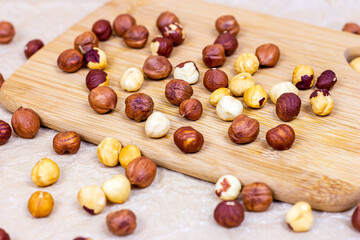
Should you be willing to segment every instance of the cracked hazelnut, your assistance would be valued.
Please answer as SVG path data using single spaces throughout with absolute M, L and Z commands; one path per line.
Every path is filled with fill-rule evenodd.
M 0 240 L 10 240 L 10 236 L 9 235 L 4 229 L 0 228 Z
M 228 201 L 223 201 L 218 204 L 214 211 L 214 218 L 218 224 L 224 227 L 229 228 L 236 227 L 240 225 L 243 222 L 245 213 L 244 212 L 244 208 L 238 201 L 230 200 Z
M 278 98 L 284 93 L 293 93 L 297 95 L 298 95 L 298 88 L 295 87 L 291 82 L 285 81 L 284 82 L 280 82 L 276 84 L 271 88 L 269 96 L 273 103 L 276 104 Z
M 126 115 L 131 119 L 138 121 L 138 122 L 147 120 L 147 118 L 151 115 L 153 111 L 154 103 L 151 97 L 143 93 L 134 93 L 126 98 L 125 101 L 125 106 L 126 104 L 125 111 Z
M 156 164 L 150 159 L 145 157 L 138 157 L 134 159 L 127 165 L 126 171 L 126 175 L 128 178 L 131 184 L 141 188 L 144 188 L 148 186 L 152 183 L 155 178 L 157 170 Z
M 260 126 L 259 122 L 255 119 L 249 117 L 243 114 L 241 114 L 234 119 L 228 130 L 228 134 L 231 141 L 237 144 L 240 144 L 249 143 L 255 140 L 259 134 Z
M 220 88 L 216 90 L 210 95 L 209 101 L 211 105 L 216 106 L 217 106 L 218 103 L 222 97 L 227 96 L 231 96 L 231 93 L 229 89 L 227 88 Z
M 269 186 L 264 183 L 259 182 L 255 182 L 244 186 L 244 187 L 242 191 L 242 197 L 243 203 L 247 211 L 262 212 L 268 210 L 273 201 L 273 194 Z
M 167 11 L 163 12 L 162 12 L 157 19 L 156 23 L 157 27 L 161 33 L 162 31 L 163 33 L 164 28 L 170 24 L 175 23 L 180 23 L 179 19 L 178 18 L 174 13 Z
M 196 99 L 189 99 L 182 101 L 180 105 L 179 110 L 180 115 L 186 118 L 187 119 L 195 121 L 199 119 L 201 117 L 203 110 L 202 105 L 200 101 Z
M 133 233 L 136 227 L 136 217 L 134 213 L 130 210 L 126 209 L 121 210 L 109 213 L 106 217 L 106 223 L 109 231 L 114 234 L 120 236 L 124 236 Z
M 279 118 L 283 121 L 287 122 L 291 121 L 297 117 L 299 115 L 301 106 L 301 99 L 294 93 L 284 93 L 277 99 L 276 108 L 276 113 Z
M 164 27 L 164 30 L 162 31 L 162 35 L 167 38 L 169 38 L 172 42 L 174 47 L 182 44 L 184 41 L 186 36 L 185 31 L 184 31 L 182 26 L 178 23 L 172 23 Z
M 267 101 L 267 95 L 263 88 L 259 85 L 254 85 L 246 90 L 244 93 L 244 101 L 248 107 L 253 108 L 260 108 L 264 106 Z
M 202 134 L 193 128 L 189 126 L 184 126 L 186 127 L 181 127 L 176 130 L 173 137 L 176 145 L 183 153 L 195 153 L 199 151 L 202 147 L 204 143 L 204 139 Z
M 40 120 L 37 114 L 32 110 L 27 108 L 19 107 L 14 113 L 11 120 L 11 124 L 15 133 L 20 137 L 30 139 L 35 137 L 38 132 L 40 128 Z
M 84 54 L 85 53 L 90 50 L 96 47 L 97 49 L 99 42 L 99 41 L 97 37 L 94 32 L 88 31 L 77 36 L 74 41 L 74 48 L 78 51 Z
M 360 204 L 358 204 L 354 211 L 352 215 L 351 221 L 354 228 L 358 231 L 360 231 Z
M 314 73 L 313 69 L 309 66 L 303 65 L 299 65 L 293 70 L 292 83 L 300 90 L 305 90 L 311 88 L 314 84 L 315 79 L 314 77 Z
M 128 179 L 123 175 L 118 174 L 106 181 L 102 184 L 101 188 L 105 194 L 106 198 L 111 202 L 120 204 L 125 202 L 128 198 L 130 194 L 131 189 L 131 185 Z
M 220 44 L 224 47 L 226 56 L 231 56 L 236 50 L 238 46 L 238 42 L 235 36 L 232 34 L 228 32 L 224 32 L 218 36 L 214 43 L 215 44 Z
M 272 67 L 276 65 L 279 59 L 280 55 L 280 51 L 277 45 L 271 43 L 267 43 L 260 46 L 256 49 L 256 53 L 255 53 L 258 59 L 261 66 L 268 67 Z
M 150 45 L 152 53 L 152 55 L 158 56 L 156 55 L 167 57 L 167 58 L 170 56 L 173 49 L 173 44 L 171 39 L 164 37 L 160 36 L 162 37 L 157 37 L 152 40 Z
M 237 99 L 231 96 L 223 96 L 219 101 L 217 105 L 216 106 L 216 112 L 220 119 L 224 120 L 225 121 L 230 121 L 234 120 L 237 116 L 241 114 L 243 110 L 243 106 L 241 102 Z
M 236 75 L 232 78 L 230 79 L 229 84 L 229 88 L 233 96 L 243 96 L 246 90 L 255 85 L 255 82 L 251 74 L 246 72 L 243 72 Z
M 153 138 L 160 138 L 165 136 L 169 132 L 171 125 L 170 121 L 163 113 L 159 112 L 153 112 L 149 117 L 146 122 L 145 127 L 145 132 L 148 137 Z
M 36 164 L 33 168 L 31 173 L 31 177 L 34 183 L 38 186 L 43 187 L 51 185 L 57 182 L 58 179 L 60 175 L 60 170 L 58 166 L 55 162 L 50 159 L 46 158 L 44 158 L 37 162 Z
M 139 25 L 133 25 L 127 30 L 123 36 L 123 38 L 125 42 L 126 45 L 131 48 L 138 48 L 136 49 L 142 48 L 145 46 L 148 39 L 149 33 L 145 26 Z
M 359 34 L 360 32 L 360 27 L 357 23 L 349 22 L 350 23 L 346 23 L 343 27 L 342 31 L 348 32 L 356 34 Z
M 81 140 L 79 134 L 73 131 L 65 131 L 67 132 L 62 132 L 55 135 L 53 139 L 53 148 L 56 153 L 61 155 L 66 153 L 73 154 L 77 153 L 80 148 L 81 142 Z
M 121 150 L 119 154 L 119 161 L 122 167 L 123 167 L 126 169 L 128 164 L 133 160 L 136 158 L 141 156 L 141 153 L 138 147 L 130 144 L 121 149 Z
M 0 22 L 0 44 L 6 44 L 10 42 L 13 38 L 15 34 L 15 30 L 13 26 L 10 22 L 5 21 L 1 21 L 3 22 Z
M 214 68 L 206 71 L 203 78 L 203 83 L 206 89 L 212 92 L 220 88 L 226 88 L 228 85 L 228 78 L 227 74 L 223 71 L 219 69 Z
M 186 61 L 179 64 L 174 68 L 174 72 L 173 74 L 175 79 L 181 79 L 189 83 L 190 84 L 194 84 L 198 81 L 200 74 L 195 62 L 191 61 Z
M 225 51 L 224 47 L 220 44 L 212 44 L 214 45 L 209 45 L 204 48 L 202 52 L 202 58 L 204 63 L 207 67 L 212 68 L 222 66 L 225 62 L 226 60 Z
M 108 75 L 105 71 L 98 69 L 93 69 L 89 71 L 86 77 L 86 85 L 87 87 L 90 91 L 94 89 L 99 86 L 108 86 L 109 84 L 109 79 Z
M 29 58 L 44 46 L 43 42 L 42 41 L 38 39 L 36 39 L 29 41 L 26 45 L 24 51 L 26 58 Z
M 107 67 L 107 57 L 105 53 L 105 52 L 98 48 L 93 47 L 92 49 L 85 53 L 84 58 L 85 62 L 87 67 L 91 69 L 103 69 Z
M 11 128 L 9 124 L 2 120 L 0 120 L 0 146 L 5 144 L 6 143 L 7 143 L 10 138 L 12 134 L 12 132 Z
M 136 25 L 136 21 L 134 17 L 133 17 L 129 14 L 121 14 L 117 16 L 113 23 L 113 27 L 114 31 L 118 36 L 122 37 L 125 33 L 131 26 Z
M 215 192 L 217 196 L 218 196 L 223 200 L 235 200 L 239 196 L 240 192 L 242 186 L 239 180 L 235 177 L 231 175 L 224 175 L 219 178 L 215 185 Z
M 100 214 L 106 205 L 106 198 L 105 194 L 101 188 L 95 185 L 91 185 L 81 188 L 77 195 L 78 201 L 78 202 L 83 209 L 87 212 L 92 215 Z
M 139 68 L 127 68 L 123 74 L 120 81 L 121 88 L 126 91 L 132 92 L 130 91 L 136 91 L 140 89 L 144 81 L 144 76 L 142 72 Z
M 170 74 L 172 70 L 172 66 L 168 59 L 166 57 L 162 56 L 149 56 L 145 61 L 143 67 L 144 74 L 150 79 L 157 80 L 163 79 L 168 77 Z
M 122 148 L 122 146 L 120 142 L 114 138 L 110 137 L 106 137 L 108 138 L 103 139 L 97 147 L 97 156 L 100 162 L 106 166 L 112 167 L 117 165 L 119 162 L 119 154 Z
M 246 72 L 250 74 L 254 74 L 258 69 L 260 64 L 258 59 L 257 56 L 252 53 L 246 53 L 248 52 L 241 54 L 236 60 L 234 66 L 235 71 L 239 74 L 239 73 Z
M 312 109 L 314 113 L 321 116 L 325 116 L 331 113 L 333 109 L 334 105 L 334 101 L 328 90 L 324 89 L 317 89 L 319 90 L 315 90 L 310 96 L 310 102 Z
M 236 36 L 239 31 L 240 31 L 240 27 L 235 17 L 231 15 L 225 15 L 218 18 L 215 23 L 215 26 L 217 30 L 220 34 L 226 31 Z
M 271 129 L 266 133 L 266 139 L 268 144 L 272 147 L 277 150 L 286 150 L 290 149 L 295 140 L 295 133 L 293 129 L 293 128 L 286 124 L 281 124 Z
M 181 102 L 185 100 L 190 98 L 193 94 L 193 90 L 190 84 L 187 82 L 183 80 L 178 79 L 174 79 L 170 81 L 166 84 L 165 91 L 165 95 L 167 100 L 171 103 L 178 106 L 182 103 Z
M 66 50 L 60 54 L 57 60 L 57 64 L 60 69 L 66 72 L 71 73 L 75 72 L 82 68 L 84 59 L 82 54 L 78 51 L 74 49 L 70 49 Z
M 92 32 L 94 32 L 97 37 L 100 41 L 105 41 L 109 39 L 112 34 L 112 30 L 111 25 L 109 21 L 104 19 L 100 19 L 93 24 L 92 28 Z
M 286 221 L 291 230 L 295 232 L 304 232 L 309 231 L 313 223 L 313 217 L 311 207 L 308 203 L 300 201 L 293 205 L 287 213 L 286 216 Z
M 1 88 L 5 81 L 2 74 L 0 72 L 0 88 Z
M 53 198 L 50 193 L 41 191 L 36 191 L 38 192 L 33 193 L 29 199 L 28 202 L 28 209 L 32 216 L 36 218 L 41 218 L 49 216 L 53 210 L 54 202 Z
M 111 88 L 106 86 L 101 86 L 97 87 L 92 90 L 91 91 L 88 96 L 88 100 L 91 108 L 96 112 L 100 114 L 108 113 L 116 108 L 117 102 L 118 101 L 116 92 Z
M 325 89 L 329 90 L 336 84 L 337 80 L 336 74 L 331 70 L 324 70 L 318 78 L 317 77 L 316 87 L 320 89 Z

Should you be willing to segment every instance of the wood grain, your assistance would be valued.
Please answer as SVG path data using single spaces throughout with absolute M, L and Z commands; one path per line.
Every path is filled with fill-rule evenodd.
M 360 37 L 351 34 L 335 31 L 249 11 L 191 0 L 178 1 L 174 0 L 162 1 L 158 0 L 132 1 L 119 0 L 110 2 L 88 16 L 46 46 L 29 60 L 8 79 L 1 89 L 1 103 L 8 109 L 13 112 L 20 106 L 32 108 L 40 115 L 43 125 L 59 131 L 70 130 L 77 131 L 84 140 L 97 144 L 105 137 L 112 136 L 120 140 L 123 145 L 132 144 L 138 145 L 144 155 L 151 157 L 160 166 L 205 180 L 215 182 L 222 174 L 232 174 L 238 177 L 244 185 L 258 180 L 266 183 L 274 190 L 275 199 L 292 203 L 301 200 L 308 201 L 313 208 L 328 211 L 343 211 L 355 205 L 359 201 L 360 171 L 360 136 L 359 132 L 360 114 L 360 106 L 358 102 L 360 89 L 359 76 L 347 63 L 343 53 L 346 49 L 357 46 Z M 56 59 L 63 50 L 73 47 L 73 40 L 79 34 L 90 29 L 93 23 L 100 18 L 105 18 L 111 21 L 120 13 L 128 12 L 134 16 L 139 24 L 145 25 L 150 33 L 150 39 L 159 34 L 155 24 L 156 17 L 164 10 L 174 11 L 178 16 L 187 34 L 184 44 L 175 48 L 169 60 L 174 66 L 183 61 L 195 60 L 201 72 L 201 79 L 194 87 L 194 96 L 203 103 L 204 113 L 201 119 L 195 122 L 189 121 L 179 116 L 178 108 L 167 102 L 164 96 L 164 87 L 170 78 L 162 81 L 146 80 L 140 91 L 150 95 L 155 103 L 155 109 L 166 114 L 172 122 L 170 133 L 163 139 L 149 139 L 144 132 L 144 122 L 140 123 L 128 119 L 124 113 L 124 100 L 130 93 L 120 90 L 119 79 L 127 67 L 141 67 L 146 57 L 151 54 L 149 43 L 143 50 L 128 49 L 120 38 L 113 36 L 108 42 L 101 42 L 100 46 L 108 55 L 108 70 L 111 80 L 110 86 L 117 91 L 119 98 L 118 106 L 114 112 L 104 115 L 98 115 L 89 106 L 87 101 L 88 91 L 84 83 L 88 68 L 73 74 L 67 74 L 59 70 L 56 65 Z M 202 85 L 202 77 L 206 69 L 201 60 L 201 51 L 204 46 L 212 43 L 217 35 L 214 25 L 215 19 L 222 14 L 234 14 L 242 27 L 238 37 L 239 47 L 234 55 L 228 58 L 222 69 L 231 77 L 235 75 L 233 64 L 237 56 L 244 51 L 254 52 L 257 46 L 269 42 L 277 44 L 281 51 L 281 57 L 277 66 L 270 69 L 260 69 L 254 75 L 255 81 L 263 86 L 267 93 L 276 82 L 291 80 L 292 71 L 297 64 L 304 64 L 312 66 L 317 77 L 323 70 L 330 69 L 334 70 L 338 77 L 338 83 L 331 92 L 335 102 L 334 112 L 326 117 L 318 117 L 312 113 L 308 98 L 314 89 L 300 92 L 302 103 L 301 113 L 297 119 L 289 123 L 296 131 L 296 141 L 289 151 L 275 151 L 268 146 L 265 139 L 266 131 L 281 123 L 275 113 L 275 105 L 269 102 L 260 110 L 254 110 L 244 107 L 244 113 L 258 120 L 261 124 L 260 134 L 255 142 L 245 145 L 235 145 L 228 139 L 227 132 L 230 123 L 222 121 L 216 116 L 215 109 L 207 102 L 210 94 Z M 183 154 L 174 144 L 172 138 L 174 132 L 179 126 L 190 125 L 204 134 L 205 143 L 201 151 L 195 154 Z

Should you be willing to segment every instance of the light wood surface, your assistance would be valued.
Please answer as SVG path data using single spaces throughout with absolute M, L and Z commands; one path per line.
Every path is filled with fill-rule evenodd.
M 8 109 L 13 112 L 20 106 L 32 108 L 39 114 L 43 125 L 59 131 L 70 130 L 77 131 L 84 140 L 97 144 L 105 137 L 112 136 L 118 139 L 123 145 L 134 144 L 140 148 L 143 154 L 152 158 L 160 166 L 205 180 L 215 182 L 220 175 L 229 174 L 237 176 L 244 185 L 258 180 L 267 183 L 273 190 L 276 199 L 292 203 L 302 200 L 309 202 L 313 208 L 328 211 L 343 211 L 355 205 L 360 198 L 360 142 L 359 125 L 360 121 L 359 86 L 360 75 L 349 67 L 344 56 L 345 49 L 356 47 L 359 41 L 359 36 L 309 25 L 249 11 L 191 0 L 178 1 L 174 0 L 162 1 L 158 0 L 132 1 L 119 0 L 110 2 L 88 16 L 46 46 L 29 60 L 9 78 L 1 88 L 1 103 Z M 238 35 L 239 47 L 233 56 L 229 57 L 222 69 L 231 77 L 235 75 L 233 65 L 237 56 L 244 51 L 254 52 L 257 46 L 269 42 L 277 44 L 281 51 L 281 57 L 277 66 L 270 69 L 259 69 L 254 75 L 255 81 L 263 86 L 267 93 L 275 83 L 282 81 L 291 81 L 292 71 L 297 64 L 304 64 L 312 66 L 317 77 L 323 70 L 332 69 L 338 75 L 338 81 L 331 93 L 335 101 L 334 113 L 326 117 L 318 117 L 312 113 L 308 98 L 313 89 L 299 92 L 302 102 L 301 113 L 297 119 L 289 123 L 296 131 L 296 141 L 289 151 L 276 151 L 267 145 L 265 138 L 266 131 L 282 123 L 276 116 L 274 104 L 269 100 L 263 108 L 258 110 L 247 109 L 244 103 L 244 113 L 260 121 L 261 126 L 260 133 L 255 142 L 245 145 L 232 144 L 227 135 L 227 129 L 231 123 L 220 120 L 215 113 L 215 108 L 208 103 L 209 93 L 202 84 L 202 77 L 206 69 L 201 59 L 201 52 L 204 46 L 212 43 L 218 35 L 213 24 L 217 17 L 226 14 L 234 14 L 242 27 Z M 144 132 L 144 122 L 140 123 L 128 119 L 124 112 L 124 99 L 131 94 L 122 90 L 119 85 L 119 80 L 126 67 L 141 67 L 146 57 L 151 54 L 149 43 L 159 33 L 155 25 L 156 17 L 164 10 L 174 11 L 179 18 L 187 34 L 184 44 L 175 48 L 170 58 L 173 67 L 182 61 L 191 60 L 196 62 L 201 73 L 200 81 L 194 86 L 194 96 L 203 103 L 204 113 L 201 119 L 195 122 L 184 119 L 178 113 L 178 108 L 167 102 L 164 95 L 164 87 L 171 77 L 161 81 L 146 80 L 140 91 L 150 95 L 155 103 L 155 110 L 165 113 L 171 120 L 172 126 L 168 135 L 161 139 L 149 139 Z M 119 98 L 118 106 L 114 112 L 104 115 L 98 115 L 88 105 L 87 97 L 89 92 L 85 85 L 85 76 L 89 70 L 85 68 L 74 74 L 67 74 L 57 68 L 56 61 L 59 54 L 64 50 L 73 47 L 73 40 L 80 33 L 90 30 L 93 23 L 98 19 L 103 18 L 113 21 L 117 15 L 126 12 L 132 14 L 139 24 L 145 25 L 151 34 L 146 48 L 138 50 L 127 48 L 121 38 L 114 36 L 108 41 L 100 43 L 100 48 L 107 52 L 111 86 L 117 91 Z M 201 151 L 195 154 L 183 154 L 173 143 L 173 133 L 179 126 L 191 125 L 205 135 L 205 143 Z

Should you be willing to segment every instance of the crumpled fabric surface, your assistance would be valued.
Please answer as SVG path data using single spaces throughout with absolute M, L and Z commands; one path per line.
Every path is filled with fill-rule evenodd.
M 52 139 L 57 132 L 46 128 L 41 128 L 36 138 L 31 140 L 22 139 L 13 134 L 9 142 L 0 148 L 0 227 L 6 229 L 12 240 L 33 239 L 72 239 L 79 236 L 90 237 L 95 240 L 108 239 L 119 239 L 107 230 L 105 218 L 109 212 L 125 208 L 133 210 L 137 217 L 137 230 L 125 239 L 306 239 L 360 239 L 360 234 L 352 226 L 350 221 L 353 210 L 340 213 L 330 213 L 313 211 L 315 221 L 311 230 L 306 233 L 293 233 L 285 224 L 285 214 L 292 205 L 275 201 L 268 211 L 263 213 L 254 213 L 246 212 L 245 219 L 241 226 L 233 229 L 221 228 L 213 219 L 213 210 L 220 201 L 214 193 L 214 184 L 161 168 L 151 186 L 145 189 L 133 189 L 128 200 L 122 205 L 108 204 L 101 214 L 94 216 L 88 214 L 77 204 L 77 192 L 81 187 L 94 184 L 99 185 L 116 174 L 125 174 L 122 167 L 108 168 L 99 163 L 96 156 L 96 146 L 82 141 L 81 150 L 75 155 L 57 155 L 52 148 Z M 39 38 L 47 43 L 108 0 L 10 0 L 0 0 L 0 19 L 12 22 L 16 29 L 16 36 L 10 45 L 0 45 L 0 72 L 7 78 L 26 61 L 23 49 L 28 40 Z M 360 0 L 318 0 L 314 1 L 258 0 L 224 0 L 223 4 L 261 12 L 340 30 L 345 22 L 352 21 L 360 23 Z M 57 184 L 44 188 L 38 188 L 31 180 L 31 168 L 44 156 L 57 162 L 61 170 L 61 175 Z M 55 199 L 55 208 L 49 218 L 35 219 L 27 211 L 27 201 L 31 194 L 37 190 L 49 191 Z M 12 114 L 0 105 L 0 119 L 10 123 Z M 214 0 L 208 2 L 220 2 Z

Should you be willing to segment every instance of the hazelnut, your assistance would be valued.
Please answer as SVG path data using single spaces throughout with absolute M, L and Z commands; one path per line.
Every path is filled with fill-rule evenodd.
M 79 237 L 76 238 L 72 240 L 93 240 L 91 238 Z
M 73 131 L 68 131 L 56 134 L 53 140 L 53 148 L 56 153 L 61 155 L 66 153 L 73 154 L 77 153 L 80 148 L 81 142 L 81 140 L 79 134 Z
M 79 190 L 77 198 L 78 198 L 78 202 L 82 208 L 90 214 L 95 215 L 101 213 L 104 208 L 106 205 L 106 198 L 105 194 L 101 188 L 95 185 L 91 185 L 82 188 Z
M 43 42 L 42 41 L 38 39 L 36 39 L 29 41 L 26 45 L 24 51 L 26 58 L 29 58 L 44 46 Z
M 119 174 L 106 181 L 102 184 L 101 188 L 105 194 L 106 198 L 111 202 L 120 204 L 125 202 L 129 196 L 130 194 L 131 189 L 131 185 L 129 181 L 124 175 L 119 175 Z
M 60 69 L 66 72 L 71 73 L 78 71 L 83 65 L 83 55 L 78 51 L 74 49 L 69 49 L 67 50 L 66 50 L 60 54 L 57 60 L 57 64 Z
M 126 98 L 125 101 L 125 106 L 126 104 L 125 111 L 126 115 L 131 119 L 138 121 L 138 122 L 147 120 L 147 118 L 151 115 L 153 111 L 154 103 L 151 97 L 143 93 L 134 93 Z
M 216 183 L 215 187 L 215 191 L 216 195 L 220 197 L 223 200 L 235 200 L 239 196 L 240 192 L 242 186 L 239 180 L 235 177 L 231 175 L 225 175 L 220 177 Z
M 119 162 L 119 154 L 122 147 L 119 141 L 114 138 L 110 137 L 103 139 L 97 147 L 97 156 L 100 162 L 106 166 L 112 167 L 117 165 Z
M 156 55 L 163 56 L 168 58 L 170 56 L 173 49 L 173 44 L 171 39 L 165 37 L 159 36 L 161 37 L 157 37 L 152 40 L 150 45 L 152 53 L 152 55 Z
M 112 30 L 110 22 L 106 20 L 102 19 L 95 22 L 92 27 L 92 32 L 94 32 L 97 37 L 100 41 L 105 41 L 109 39 L 112 34 Z
M 172 70 L 172 66 L 168 59 L 166 57 L 162 56 L 149 56 L 145 61 L 143 67 L 144 74 L 150 79 L 157 80 L 163 79 L 168 77 L 170 74 Z
M 144 76 L 142 72 L 139 68 L 127 68 L 123 74 L 120 81 L 121 88 L 126 91 L 132 92 L 130 91 L 136 91 L 140 89 L 144 81 Z
M 313 112 L 318 115 L 323 116 L 329 115 L 332 111 L 334 106 L 334 101 L 328 90 L 324 89 L 317 89 L 319 90 L 315 90 L 310 96 L 310 103 L 312 107 Z
M 0 72 L 0 88 L 1 88 L 5 81 L 2 74 Z
M 299 115 L 301 106 L 301 99 L 294 93 L 284 93 L 277 99 L 276 108 L 276 113 L 279 118 L 283 121 L 288 122 L 294 119 Z
M 195 62 L 191 61 L 186 61 L 179 64 L 174 68 L 174 72 L 173 74 L 175 79 L 181 79 L 189 83 L 190 84 L 194 84 L 198 81 L 200 74 Z
M 6 44 L 10 42 L 13 38 L 15 34 L 15 30 L 13 26 L 10 22 L 5 21 L 1 21 L 3 22 L 0 22 L 0 44 Z
M 272 147 L 277 150 L 286 150 L 290 149 L 295 140 L 295 133 L 293 129 L 293 128 L 286 124 L 281 124 L 271 129 L 266 133 L 266 139 L 268 144 Z
M 232 78 L 230 79 L 229 84 L 229 88 L 233 96 L 243 96 L 246 90 L 255 85 L 255 82 L 251 74 L 246 72 L 243 72 L 236 75 Z
M 98 48 L 95 47 L 85 53 L 84 58 L 85 62 L 87 67 L 91 69 L 103 69 L 107 67 L 107 57 L 105 53 L 105 52 Z
M 358 57 L 354 59 L 350 62 L 350 66 L 355 70 L 358 72 L 360 72 L 360 57 Z
M 160 138 L 165 136 L 169 132 L 171 125 L 170 121 L 163 113 L 159 112 L 153 112 L 149 117 L 146 122 L 145 127 L 145 132 L 148 137 L 153 138 Z
M 217 106 L 218 103 L 221 98 L 225 96 L 231 96 L 231 93 L 229 89 L 227 88 L 220 88 L 216 90 L 210 95 L 209 101 L 211 105 L 216 106 Z
M 183 80 L 178 79 L 174 79 L 170 81 L 166 84 L 165 91 L 165 95 L 167 100 L 171 103 L 178 106 L 182 103 L 181 102 L 185 100 L 190 98 L 193 94 L 193 90 L 190 84 L 187 82 Z
M 226 56 L 231 56 L 236 50 L 238 46 L 238 42 L 235 36 L 232 34 L 228 32 L 224 32 L 220 34 L 215 41 L 214 44 L 220 44 L 224 47 Z
M 176 130 L 173 137 L 174 137 L 174 141 L 177 147 L 184 153 L 195 153 L 199 151 L 202 147 L 204 143 L 204 139 L 202 134 L 193 128 L 189 126 L 184 126 L 186 127 L 181 127 Z
M 273 201 L 273 194 L 269 186 L 264 183 L 260 182 L 255 182 L 244 186 L 243 190 L 242 191 L 242 197 L 243 203 L 247 211 L 262 212 L 268 210 Z
M 10 236 L 9 235 L 4 229 L 0 228 L 0 240 L 10 240 Z
M 217 30 L 220 34 L 226 31 L 236 36 L 239 31 L 240 31 L 240 27 L 235 17 L 231 15 L 225 15 L 218 18 L 215 23 L 215 26 Z
M 74 48 L 78 51 L 84 54 L 85 53 L 95 47 L 97 48 L 99 44 L 99 41 L 97 37 L 94 32 L 88 31 L 77 36 L 74 41 Z
M 226 73 L 219 69 L 213 68 L 206 71 L 203 78 L 203 83 L 206 89 L 212 92 L 220 88 L 226 88 L 228 85 L 228 77 Z
M 162 31 L 163 33 L 164 28 L 170 24 L 175 23 L 180 23 L 179 19 L 178 18 L 174 13 L 167 11 L 163 12 L 162 12 L 157 19 L 156 23 L 157 27 L 161 33 Z
M 214 218 L 218 224 L 219 224 L 224 227 L 229 228 L 236 227 L 240 225 L 243 222 L 245 213 L 244 212 L 244 208 L 238 201 L 230 200 L 228 201 L 223 201 L 218 204 L 214 211 Z
M 108 113 L 116 108 L 117 102 L 118 101 L 116 92 L 111 88 L 106 86 L 101 86 L 97 87 L 92 90 L 91 91 L 88 96 L 88 100 L 91 107 L 94 111 L 100 114 Z
M 360 211 L 359 213 L 360 209 L 360 204 L 358 204 L 354 211 L 352 215 L 351 221 L 354 228 L 358 231 L 360 231 Z
M 318 78 L 317 77 L 316 87 L 320 89 L 325 89 L 329 90 L 336 84 L 337 80 L 336 74 L 331 70 L 324 70 Z
M 86 77 L 86 85 L 87 87 L 90 91 L 94 89 L 99 86 L 108 86 L 109 84 L 109 78 L 108 74 L 104 71 L 99 69 L 93 69 L 89 71 Z
M 142 48 L 145 46 L 148 39 L 149 33 L 145 26 L 139 25 L 133 25 L 127 30 L 123 36 L 123 38 L 125 42 L 126 45 L 131 48 Z
M 32 110 L 27 108 L 19 107 L 14 113 L 11 120 L 11 124 L 15 133 L 20 137 L 30 139 L 35 137 L 38 132 L 40 128 L 40 120 L 37 114 Z
M 298 202 L 290 208 L 286 215 L 286 221 L 291 230 L 295 232 L 304 232 L 309 231 L 313 223 L 313 219 L 311 207 L 308 203 L 300 201 L 301 202 Z
M 256 53 L 255 53 L 258 59 L 261 66 L 268 67 L 274 67 L 277 63 L 279 59 L 280 55 L 280 51 L 277 45 L 271 43 L 267 43 L 260 46 L 256 49 Z
M 36 164 L 33 168 L 31 173 L 31 177 L 34 183 L 38 186 L 43 187 L 51 185 L 57 182 L 58 179 L 60 175 L 60 170 L 58 166 L 55 162 L 50 159 L 46 158 L 44 158 L 37 162 Z
M 216 112 L 220 119 L 224 120 L 225 121 L 233 121 L 236 117 L 242 113 L 243 109 L 242 103 L 237 99 L 231 96 L 223 96 L 218 102 L 216 106 Z
M 6 143 L 7 143 L 10 138 L 12 134 L 12 132 L 11 128 L 9 124 L 2 120 L 0 120 L 0 146 L 5 144 Z
M 36 191 L 38 192 L 33 193 L 29 199 L 28 202 L 28 209 L 32 216 L 36 218 L 41 218 L 49 216 L 53 210 L 54 202 L 53 198 L 50 193 L 41 191 Z
M 133 145 L 128 145 L 121 149 L 121 150 L 119 154 L 119 161 L 122 167 L 123 167 L 126 169 L 128 164 L 133 160 L 136 158 L 141 156 L 141 152 L 140 152 L 139 148 Z
M 267 101 L 267 95 L 263 88 L 259 85 L 254 85 L 246 90 L 244 93 L 244 101 L 247 106 L 251 108 L 260 108 L 264 106 Z
M 156 175 L 157 169 L 156 165 L 151 159 L 144 157 L 138 157 L 134 159 L 127 165 L 126 171 L 126 175 L 128 178 L 131 184 L 141 188 L 144 188 L 150 185 L 153 181 Z
M 122 37 L 128 29 L 132 26 L 136 24 L 136 21 L 134 17 L 133 17 L 129 14 L 121 14 L 117 16 L 113 23 L 113 27 L 114 31 L 118 36 Z
M 199 119 L 201 117 L 203 110 L 203 109 L 202 105 L 200 101 L 196 99 L 188 99 L 183 101 L 182 101 L 180 105 L 179 110 L 180 115 L 186 118 L 187 119 L 195 121 Z
M 228 130 L 228 134 L 231 141 L 237 144 L 240 144 L 249 143 L 255 140 L 259 134 L 260 126 L 259 122 L 255 119 L 249 117 L 243 114 L 241 114 L 234 119 Z
M 106 223 L 109 231 L 114 234 L 120 236 L 124 236 L 133 233 L 136 227 L 136 218 L 135 214 L 131 211 L 127 209 L 123 209 L 121 210 L 109 213 L 106 217 Z
M 357 23 L 349 22 L 350 23 L 346 23 L 343 27 L 342 31 L 348 32 L 356 34 L 359 34 L 360 32 L 360 27 Z
M 182 44 L 184 41 L 186 36 L 185 31 L 184 31 L 182 26 L 178 23 L 170 23 L 169 25 L 165 26 L 162 32 L 162 35 L 167 38 L 169 38 L 172 42 L 174 47 Z
M 293 93 L 297 95 L 298 95 L 298 88 L 294 86 L 291 82 L 285 81 L 284 82 L 280 82 L 276 84 L 271 88 L 269 96 L 273 103 L 276 104 L 278 98 L 284 93 Z
M 299 65 L 293 70 L 292 82 L 297 88 L 301 90 L 305 90 L 311 88 L 314 84 L 315 79 L 314 77 L 314 73 L 313 69 L 309 66 L 303 65 Z
M 258 69 L 260 64 L 258 59 L 257 56 L 252 53 L 246 53 L 248 52 L 241 54 L 236 60 L 234 66 L 235 71 L 239 74 L 239 73 L 246 72 L 251 74 L 255 73 Z
M 226 60 L 225 51 L 224 47 L 220 44 L 212 44 L 214 45 L 209 45 L 204 48 L 202 52 L 202 58 L 204 63 L 207 67 L 212 68 L 222 66 L 225 62 Z

